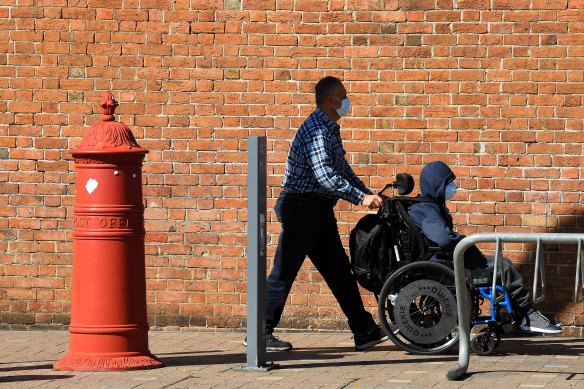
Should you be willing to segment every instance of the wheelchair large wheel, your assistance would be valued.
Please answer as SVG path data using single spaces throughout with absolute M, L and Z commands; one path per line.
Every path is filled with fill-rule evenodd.
M 387 334 L 396 345 L 408 352 L 420 354 L 434 354 L 446 351 L 458 342 L 458 330 L 456 296 L 454 271 L 440 264 L 428 262 L 415 262 L 402 267 L 393 273 L 386 281 L 379 296 L 379 317 L 381 325 Z

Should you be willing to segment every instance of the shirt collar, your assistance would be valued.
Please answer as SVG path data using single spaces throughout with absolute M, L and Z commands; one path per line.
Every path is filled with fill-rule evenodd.
M 332 131 L 339 131 L 340 127 L 339 125 L 330 119 L 326 113 L 319 108 L 317 107 L 315 111 L 314 112 L 316 116 L 320 118 L 327 128 L 331 130 Z

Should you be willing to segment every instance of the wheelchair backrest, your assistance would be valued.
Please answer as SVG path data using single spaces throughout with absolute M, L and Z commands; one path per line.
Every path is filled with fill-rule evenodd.
M 439 253 L 450 255 L 452 254 L 438 247 L 433 247 L 429 245 L 427 240 L 423 236 L 420 230 L 410 218 L 408 212 L 409 208 L 416 203 L 423 202 L 428 200 L 418 197 L 395 196 L 393 197 L 383 197 L 383 208 L 381 213 L 390 226 L 397 249 L 400 261 L 413 262 L 418 261 L 429 260 L 434 254 Z

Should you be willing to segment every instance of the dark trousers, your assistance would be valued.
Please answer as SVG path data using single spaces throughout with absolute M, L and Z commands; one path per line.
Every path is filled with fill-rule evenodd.
M 333 209 L 336 201 L 319 195 L 290 193 L 283 191 L 277 201 L 275 210 L 282 227 L 272 270 L 267 279 L 266 290 L 267 313 L 266 318 L 266 330 L 270 334 L 279 323 L 289 292 L 306 256 L 309 257 L 328 285 L 348 320 L 349 327 L 354 334 L 365 334 L 374 329 L 376 325 L 370 313 L 365 310 L 356 282 L 351 271 L 349 259 L 342 245 Z

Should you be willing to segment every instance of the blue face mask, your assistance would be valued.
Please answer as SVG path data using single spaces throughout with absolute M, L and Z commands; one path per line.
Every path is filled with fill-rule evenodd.
M 445 200 L 448 200 L 455 196 L 457 188 L 456 184 L 453 182 L 449 182 L 451 183 L 448 183 L 445 189 Z
M 334 98 L 339 101 L 341 101 L 341 107 L 337 109 L 336 110 L 340 118 L 341 116 L 341 118 L 345 116 L 346 116 L 350 109 L 350 102 L 349 98 L 346 98 L 342 100 L 339 99 L 334 96 L 331 96 Z

